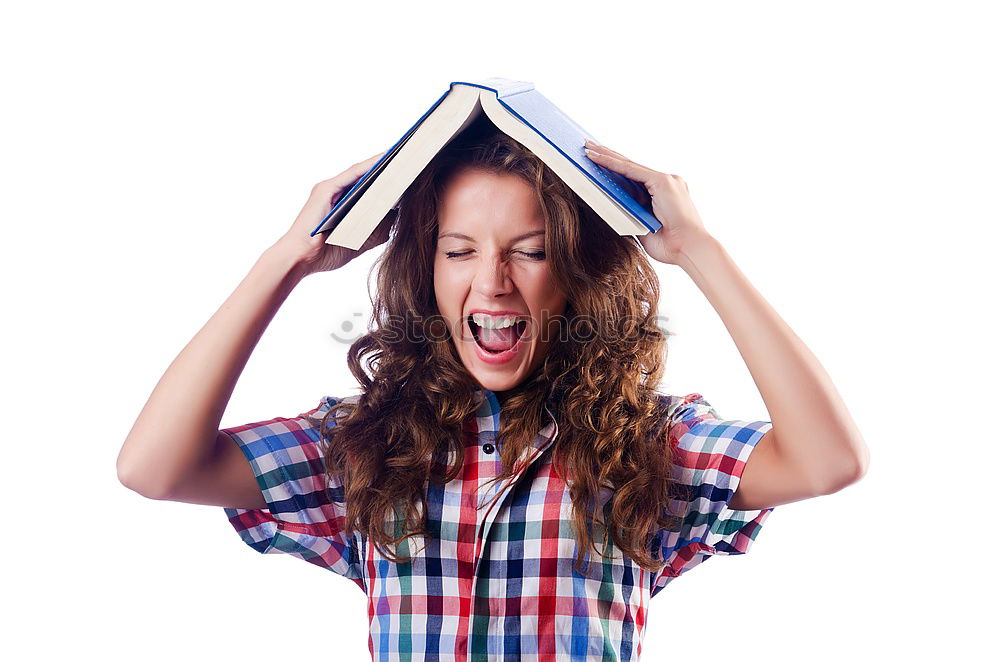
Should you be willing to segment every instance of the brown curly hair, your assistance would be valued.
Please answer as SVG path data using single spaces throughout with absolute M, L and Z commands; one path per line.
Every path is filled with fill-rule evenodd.
M 438 211 L 450 178 L 467 168 L 519 176 L 533 188 L 545 218 L 545 253 L 554 276 L 569 295 L 558 337 L 538 370 L 504 395 L 498 434 L 502 439 L 500 481 L 513 475 L 514 463 L 542 427 L 546 402 L 561 428 L 552 450 L 555 469 L 570 485 L 578 541 L 577 570 L 588 547 L 609 559 L 594 543 L 591 527 L 599 523 L 606 548 L 609 534 L 618 548 L 646 570 L 654 571 L 664 566 L 651 539 L 658 529 L 676 527 L 677 517 L 666 508 L 673 497 L 664 399 L 656 391 L 667 354 L 666 333 L 655 324 L 660 281 L 636 238 L 619 236 L 532 152 L 488 123 L 477 123 L 467 129 L 434 157 L 402 196 L 393 233 L 372 270 L 378 270 L 370 332 L 353 343 L 348 353 L 349 368 L 363 388 L 360 397 L 333 405 L 322 418 L 321 435 L 329 442 L 324 452 L 328 474 L 343 481 L 348 531 L 361 531 L 384 557 L 399 563 L 408 559 L 389 550 L 412 536 L 427 536 L 427 509 L 422 506 L 428 481 L 447 482 L 461 475 L 464 453 L 462 422 L 476 411 L 476 384 L 463 365 L 437 308 L 433 283 Z M 593 511 L 602 490 L 613 490 L 598 522 Z M 453 454 L 458 459 L 442 475 L 433 459 Z

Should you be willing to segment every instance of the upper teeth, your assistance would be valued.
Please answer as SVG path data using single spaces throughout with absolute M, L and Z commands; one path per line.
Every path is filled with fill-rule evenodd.
M 490 315 L 482 313 L 472 313 L 473 322 L 482 327 L 494 329 L 506 328 L 511 326 L 518 321 L 518 317 L 513 315 L 499 316 Z

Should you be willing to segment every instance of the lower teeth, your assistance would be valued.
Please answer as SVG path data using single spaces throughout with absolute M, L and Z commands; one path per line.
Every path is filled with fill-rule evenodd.
M 492 350 L 485 347 L 479 342 L 479 338 L 477 333 L 473 333 L 474 340 L 479 347 L 484 351 L 491 354 L 498 354 L 503 353 L 512 349 L 516 346 L 520 339 L 520 335 L 517 337 L 511 347 L 506 349 L 500 350 Z

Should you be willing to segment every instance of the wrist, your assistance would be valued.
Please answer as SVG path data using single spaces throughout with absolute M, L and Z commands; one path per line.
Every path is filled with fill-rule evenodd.
M 266 268 L 279 272 L 282 278 L 292 287 L 304 278 L 310 273 L 306 258 L 286 243 L 279 240 L 265 251 L 257 262 Z
M 723 250 L 722 244 L 713 236 L 706 232 L 702 232 L 695 235 L 685 242 L 678 253 L 677 265 L 690 275 L 697 271 L 697 265 L 712 258 Z

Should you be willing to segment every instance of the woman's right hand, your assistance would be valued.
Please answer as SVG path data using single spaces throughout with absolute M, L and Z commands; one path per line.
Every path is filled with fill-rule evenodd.
M 338 269 L 366 251 L 387 241 L 391 227 L 396 217 L 396 211 L 392 209 L 358 251 L 324 242 L 328 232 L 309 236 L 345 192 L 349 190 L 386 152 L 382 152 L 364 161 L 357 163 L 333 178 L 317 183 L 313 188 L 307 201 L 287 233 L 275 244 L 285 251 L 290 251 L 298 260 L 307 274 Z

